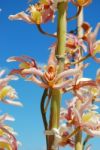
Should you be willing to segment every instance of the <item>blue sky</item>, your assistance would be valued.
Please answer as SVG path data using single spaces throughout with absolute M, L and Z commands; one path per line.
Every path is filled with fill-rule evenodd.
M 7 73 L 13 68 L 16 66 L 16 63 L 8 63 L 7 64 L 6 59 L 11 56 L 15 56 L 28 55 L 34 58 L 38 63 L 42 64 L 46 63 L 49 55 L 49 51 L 48 48 L 55 40 L 54 38 L 44 37 L 46 36 L 40 34 L 37 29 L 35 25 L 30 25 L 24 22 L 19 21 L 15 21 L 13 22 L 8 20 L 8 16 L 11 14 L 14 14 L 20 11 L 25 10 L 27 9 L 28 5 L 27 0 L 0 0 L 0 7 L 2 10 L 0 13 L 0 69 L 6 69 Z M 0 110 L 2 110 L 2 112 L 7 112 L 13 116 L 14 116 L 16 120 L 12 123 L 7 123 L 9 124 L 18 132 L 18 136 L 17 137 L 22 143 L 22 147 L 19 147 L 19 150 L 44 150 L 45 141 L 44 138 L 44 132 L 40 111 L 40 101 L 43 90 L 44 89 L 42 89 L 36 85 L 30 82 L 26 82 L 22 79 L 18 80 L 20 81 L 14 81 L 10 83 L 15 87 L 17 91 L 19 96 L 19 100 L 24 104 L 24 108 L 20 108 L 12 106 L 5 105 L 1 103 L 0 104 Z M 100 14 L 99 12 L 100 8 L 100 4 L 99 0 L 94 0 L 92 4 L 84 10 L 85 14 L 85 20 L 89 22 L 92 25 L 93 29 L 100 20 Z M 92 63 L 91 64 L 89 69 L 85 71 L 85 76 L 87 77 L 91 77 L 95 77 L 96 70 L 100 66 L 91 59 L 87 61 Z M 56 31 L 56 20 L 55 18 L 55 23 L 48 23 L 42 26 L 47 31 L 52 33 Z M 89 141 L 93 144 L 93 150 L 98 150 L 97 144 L 98 146 L 99 144 L 99 138 L 95 138 L 97 139 Z M 72 22 L 68 24 L 68 31 L 69 31 L 75 28 L 76 21 L 72 21 Z M 71 16 L 75 13 L 75 10 L 70 6 L 69 10 L 68 15 Z M 62 102 L 64 106 L 66 100 L 68 96 L 64 96 L 63 102 Z

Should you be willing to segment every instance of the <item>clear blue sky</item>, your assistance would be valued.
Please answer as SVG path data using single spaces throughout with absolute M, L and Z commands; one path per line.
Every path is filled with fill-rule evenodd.
M 38 32 L 36 26 L 34 25 L 30 25 L 24 22 L 18 21 L 16 21 L 12 22 L 7 19 L 10 14 L 14 14 L 20 11 L 25 10 L 28 6 L 27 0 L 0 0 L 0 7 L 2 10 L 0 13 L 0 69 L 7 69 L 8 73 L 11 69 L 16 67 L 16 63 L 7 63 L 6 60 L 8 57 L 13 56 L 29 55 L 36 59 L 36 61 L 42 64 L 46 63 L 49 55 L 48 47 L 55 41 L 55 39 L 47 37 L 46 37 Z M 7 123 L 9 124 L 18 132 L 18 136 L 17 137 L 22 143 L 22 147 L 19 147 L 19 150 L 44 150 L 44 145 L 45 145 L 43 124 L 42 123 L 40 111 L 40 101 L 43 90 L 43 89 L 32 83 L 28 82 L 26 82 L 22 79 L 18 80 L 20 81 L 15 81 L 10 83 L 15 87 L 17 91 L 19 96 L 19 100 L 24 104 L 24 108 L 20 108 L 12 106 L 5 105 L 1 103 L 0 104 L 0 108 L 3 112 L 7 112 L 13 116 L 14 116 L 16 120 L 12 123 Z M 85 20 L 89 22 L 93 27 L 93 29 L 100 20 L 100 4 L 99 0 L 93 0 L 93 2 L 89 7 L 85 8 Z M 95 77 L 95 75 L 96 69 L 100 66 L 92 60 L 90 58 L 91 65 L 87 72 L 86 70 L 85 72 L 85 76 L 88 77 Z M 56 23 L 50 23 L 43 25 L 43 26 L 46 31 L 52 32 L 52 33 L 56 31 Z M 98 147 L 100 139 L 96 138 L 97 139 L 89 141 L 93 144 L 93 146 L 92 150 L 99 150 Z M 72 21 L 68 26 L 68 30 L 70 30 L 76 28 L 75 25 L 76 21 Z M 69 9 L 69 16 L 72 16 L 75 11 L 71 6 Z M 63 102 L 63 106 L 64 104 L 68 97 L 64 97 Z

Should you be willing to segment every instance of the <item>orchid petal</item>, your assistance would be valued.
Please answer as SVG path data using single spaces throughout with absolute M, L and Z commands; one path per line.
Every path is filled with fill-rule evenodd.
M 28 23 L 33 24 L 34 24 L 34 22 L 30 16 L 23 12 L 19 12 L 21 13 L 18 13 L 14 15 L 10 15 L 8 18 L 11 20 L 22 20 Z
M 33 81 L 34 82 L 40 86 L 44 88 L 49 88 L 49 86 L 35 77 L 36 76 L 32 76 L 32 77 L 27 78 L 27 81 Z
M 100 136 L 100 130 L 92 130 L 88 128 L 85 128 L 84 131 L 86 132 L 91 136 Z
M 7 148 L 8 150 L 17 150 L 17 142 L 14 136 L 13 136 L 13 134 L 10 133 L 6 128 L 3 127 L 0 127 L 0 130 L 4 133 L 5 136 L 6 136 L 8 140 L 7 141 L 5 141 L 5 143 L 3 143 L 3 146 L 5 146 L 4 148 Z M 0 146 L 2 148 L 2 144 Z M 9 145 L 7 143 L 8 143 L 9 140 Z M 0 143 L 1 143 L 1 142 Z M 7 145 L 6 145 L 7 144 Z
M 88 109 L 89 105 L 92 103 L 92 97 L 90 97 L 87 101 L 82 104 L 81 105 L 80 109 L 79 110 L 80 114 L 82 114 L 84 110 Z
M 56 89 L 66 88 L 72 85 L 72 80 L 66 80 L 68 81 L 64 81 L 58 84 L 56 84 L 52 87 Z
M 100 81 L 100 67 L 97 71 L 96 76 L 96 81 Z
M 43 77 L 43 72 L 35 68 L 28 68 L 30 69 L 25 69 L 21 72 L 24 73 L 25 73 L 37 75 L 41 77 Z
M 0 118 L 0 123 L 2 123 L 6 120 L 10 121 L 14 121 L 15 119 L 11 116 L 8 114 L 3 114 L 5 115 L 1 115 Z
M 78 110 L 74 107 L 73 109 L 74 113 L 74 117 L 76 122 L 76 125 L 80 125 L 82 123 L 81 116 Z
M 1 70 L 0 72 L 0 76 L 1 78 L 3 74 L 4 76 L 5 70 Z
M 21 106 L 22 108 L 23 104 L 22 103 L 18 101 L 14 101 L 9 99 L 7 99 L 3 101 L 4 103 L 13 105 L 17 106 Z
M 65 78 L 71 76 L 73 76 L 80 73 L 80 69 L 78 68 L 74 68 L 76 69 L 70 69 L 63 72 L 59 74 L 58 75 L 56 79 L 56 81 L 60 80 L 61 78 Z

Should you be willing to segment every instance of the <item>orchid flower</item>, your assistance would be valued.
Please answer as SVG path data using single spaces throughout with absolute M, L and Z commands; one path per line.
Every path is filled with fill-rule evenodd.
M 49 21 L 54 19 L 54 14 L 57 9 L 58 4 L 62 2 L 66 2 L 66 0 L 55 0 L 57 1 L 53 0 L 39 0 L 39 2 L 34 5 L 30 5 L 26 11 L 26 12 L 23 11 L 18 13 L 14 15 L 10 15 L 9 18 L 11 20 L 22 20 L 30 24 L 35 24 L 39 25 L 43 23 L 45 23 Z M 77 2 L 74 1 L 76 0 L 68 0 L 68 2 L 72 2 L 75 6 L 82 7 L 86 6 L 90 4 L 91 0 L 87 0 L 81 1 L 83 0 L 77 0 Z
M 15 89 L 10 86 L 6 86 L 2 88 L 0 92 L 0 101 L 4 102 L 4 103 L 13 105 L 18 106 L 22 106 L 22 103 L 18 101 L 14 101 L 14 99 L 18 98 L 17 94 L 15 90 Z
M 50 0 L 40 0 L 39 2 L 34 5 L 30 5 L 28 9 L 27 10 L 28 13 L 26 13 L 23 11 L 14 15 L 10 15 L 9 18 L 11 20 L 22 20 L 28 23 L 33 24 L 39 24 L 47 22 L 50 20 L 52 20 L 54 17 L 54 11 L 52 7 L 52 1 Z
M 83 37 L 82 38 L 88 43 L 89 47 L 89 52 L 92 57 L 96 62 L 100 62 L 100 58 L 96 57 L 96 54 L 100 53 L 100 40 L 97 40 L 96 42 L 96 37 L 99 31 L 100 27 L 100 23 L 98 23 L 94 31 L 92 33 L 91 31 L 92 29 L 88 23 L 83 23 L 83 25 L 82 26 L 85 31 L 85 33 Z
M 80 49 L 80 48 L 85 52 L 87 52 L 87 48 L 85 44 L 84 44 L 82 39 L 78 39 L 78 37 L 72 34 L 67 34 L 66 37 L 66 46 L 65 55 L 68 59 L 67 60 L 67 64 L 69 59 L 70 61 L 69 62 L 72 60 L 70 59 L 75 59 L 75 60 L 79 59 L 79 57 L 80 51 L 79 53 Z M 56 45 L 58 44 L 54 43 L 50 48 L 51 50 L 55 50 L 56 49 Z M 57 57 L 59 57 L 58 55 Z
M 78 98 L 84 101 L 84 96 L 87 96 L 87 94 L 90 98 L 92 95 L 93 101 L 100 101 L 100 91 L 99 93 L 100 89 L 100 79 L 99 81 L 100 75 L 100 69 L 97 70 L 96 80 L 95 81 L 88 78 L 79 78 L 81 79 L 77 80 L 76 85 L 73 90 L 75 90 L 76 97 L 77 95 L 78 97 Z M 82 97 L 81 95 L 82 93 Z
M 69 86 L 66 86 L 68 87 L 63 88 L 63 92 L 68 92 L 70 91 L 82 101 L 84 101 L 84 97 L 88 95 L 90 97 L 92 96 L 93 97 L 93 101 L 100 101 L 100 91 L 99 93 L 100 89 L 100 69 L 98 69 L 97 72 L 96 78 L 97 79 L 93 80 L 89 78 L 79 78 L 79 75 L 75 75 L 77 76 L 73 78 L 72 81 L 73 82 L 70 82 Z
M 79 98 L 78 100 L 77 98 L 74 102 L 74 105 L 72 105 L 68 106 L 68 109 L 66 110 L 62 109 L 64 110 L 62 112 L 61 110 L 60 117 L 62 120 L 66 120 L 69 125 L 70 123 L 70 126 L 81 127 L 79 128 L 88 134 L 88 135 L 93 136 L 100 136 L 100 114 L 96 111 L 93 110 L 96 108 L 96 107 L 93 109 L 92 110 L 93 106 L 92 101 L 92 97 L 88 97 L 88 96 L 84 98 L 84 102 L 80 102 Z M 78 105 L 78 110 L 75 105 L 76 105 L 76 101 Z
M 79 67 L 78 69 L 78 67 L 70 69 L 65 70 L 61 73 L 57 74 L 57 70 L 58 68 L 57 63 L 57 59 L 55 57 L 55 50 L 51 50 L 51 52 L 48 62 L 48 64 L 45 71 L 44 69 L 43 71 L 39 68 L 35 66 L 29 66 L 29 68 L 26 67 L 26 70 L 25 67 L 21 67 L 22 68 L 15 70 L 17 69 L 12 70 L 11 73 L 12 74 L 18 73 L 19 74 L 24 77 L 28 77 L 26 79 L 30 81 L 32 81 L 36 83 L 40 86 L 46 88 L 52 88 L 59 89 L 64 88 L 64 87 L 69 85 L 72 81 L 72 79 L 68 80 L 65 79 L 71 76 L 73 76 L 77 74 L 80 74 L 81 71 L 84 67 L 84 65 Z M 8 62 L 13 61 L 20 61 L 21 59 L 21 62 L 20 67 L 24 62 L 26 65 L 26 61 L 25 59 L 23 60 L 22 58 L 24 57 L 12 57 L 7 60 Z M 60 81 L 62 80 L 62 81 L 60 84 L 59 81 Z
M 12 128 L 11 128 L 3 123 L 5 122 L 3 121 L 7 120 L 14 121 L 14 118 L 7 114 L 3 114 L 5 115 L 1 115 L 0 118 L 0 149 L 5 149 L 6 148 L 8 150 L 17 150 L 17 143 L 16 139 L 13 134 L 12 131 L 13 131 Z
M 14 88 L 13 87 L 8 85 L 8 83 L 10 80 L 14 80 L 19 79 L 15 76 L 13 75 L 9 75 L 4 78 L 0 78 L 0 101 L 1 101 L 7 104 L 10 104 L 18 106 L 22 106 L 22 104 L 20 102 L 16 101 L 13 100 L 16 99 L 18 97 L 16 92 Z M 0 73 L 0 76 L 4 76 L 3 75 L 5 71 L 3 69 Z
M 77 119 L 76 124 L 75 122 L 76 126 L 81 126 L 81 127 L 85 133 L 86 132 L 88 135 L 93 136 L 100 136 L 100 114 L 96 113 L 98 112 L 91 111 L 84 113 L 81 115 L 82 112 L 78 113 L 80 112 L 74 109 L 75 114 L 76 112 L 75 116 Z

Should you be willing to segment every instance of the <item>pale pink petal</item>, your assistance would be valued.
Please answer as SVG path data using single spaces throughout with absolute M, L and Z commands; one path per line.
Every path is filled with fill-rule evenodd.
M 21 13 L 18 13 L 14 15 L 10 15 L 8 18 L 11 20 L 22 20 L 28 23 L 33 24 L 34 24 L 34 22 L 30 16 L 23 12 L 19 12 Z
M 35 77 L 36 76 L 32 76 L 32 77 L 27 78 L 27 81 L 32 81 L 40 86 L 44 88 L 49 88 L 49 86 Z
M 95 57 L 97 56 L 91 55 L 94 60 L 98 63 L 100 63 L 100 58 Z
M 92 130 L 88 128 L 84 128 L 85 133 L 86 132 L 91 136 L 100 136 L 100 130 Z
M 7 60 L 7 62 L 17 61 L 21 62 L 25 62 L 25 59 L 21 57 L 13 56 L 11 58 L 10 56 Z
M 60 80 L 62 77 L 63 79 L 68 77 L 71 76 L 75 76 L 75 75 L 80 73 L 80 69 L 78 68 L 74 68 L 76 69 L 70 69 L 63 72 L 59 74 L 58 75 L 56 79 L 56 81 Z
M 9 140 L 9 145 L 10 144 L 13 150 L 17 150 L 17 141 L 15 137 L 14 137 L 12 133 L 9 132 L 6 128 L 2 127 L 0 127 L 0 129 L 4 131 L 6 133 L 7 137 L 8 138 L 10 138 L 10 142 L 9 139 L 7 140 L 8 139 L 5 140 L 4 138 L 5 142 L 7 142 L 8 143 Z
M 76 125 L 76 126 L 80 126 L 82 122 L 81 115 L 79 111 L 75 108 L 73 108 L 74 117 Z
M 86 101 L 82 104 L 81 105 L 79 111 L 82 116 L 83 110 L 84 112 L 87 108 L 88 110 L 89 105 L 92 103 L 92 99 L 94 98 L 90 97 L 89 96 L 88 100 L 84 100 Z M 86 99 L 85 96 L 84 99 Z
M 74 92 L 75 96 L 77 96 L 83 103 L 84 99 L 84 96 L 83 98 L 82 94 L 80 90 L 78 90 Z
M 27 73 L 26 74 L 28 73 L 29 74 L 39 75 L 37 76 L 43 77 L 43 72 L 38 69 L 34 68 L 28 68 L 30 69 L 25 69 L 21 72 L 23 73 Z
M 21 106 L 22 108 L 23 104 L 21 102 L 8 99 L 2 101 L 4 102 L 4 103 L 13 105 L 17 106 Z
M 10 75 L 4 78 L 0 79 L 0 90 L 5 86 L 7 85 L 10 80 L 17 80 L 18 78 L 19 77 L 12 75 Z
M 4 76 L 5 70 L 1 70 L 0 72 L 0 76 L 1 78 L 3 74 Z
M 5 115 L 1 115 L 0 118 L 0 123 L 2 123 L 6 120 L 10 121 L 14 121 L 15 119 L 11 116 L 8 114 L 3 114 Z
M 50 55 L 48 61 L 48 65 L 55 65 L 55 49 L 53 49 L 50 51 Z
M 54 85 L 53 88 L 58 89 L 65 88 L 69 88 L 67 87 L 72 86 L 73 81 L 71 80 L 68 80 L 64 81 L 60 83 Z

